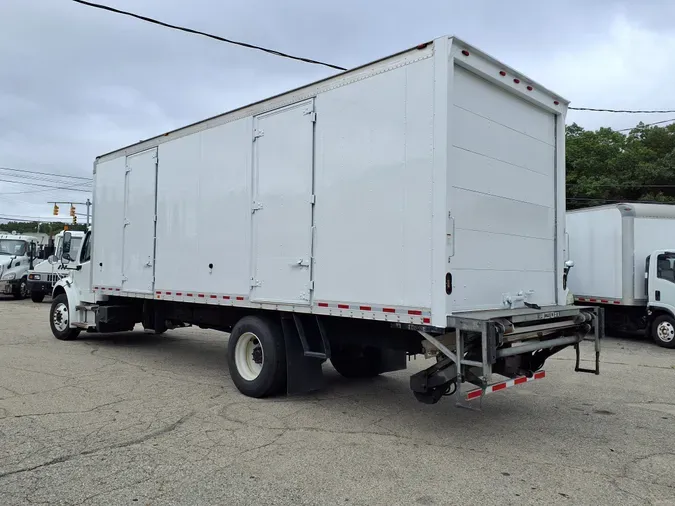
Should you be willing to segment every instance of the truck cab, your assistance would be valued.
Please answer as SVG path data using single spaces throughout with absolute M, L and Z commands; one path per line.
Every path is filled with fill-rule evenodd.
M 73 267 L 74 260 L 63 262 L 63 242 L 64 232 L 62 231 L 55 237 L 55 254 L 51 256 L 46 260 L 41 262 L 28 272 L 27 280 L 28 290 L 33 301 L 39 303 L 43 301 L 46 295 L 50 295 L 56 283 L 62 278 L 70 274 L 69 266 Z M 69 256 L 76 259 L 82 240 L 84 236 L 84 232 L 70 232 L 71 236 L 71 250 Z
M 0 234 L 0 294 L 13 295 L 15 299 L 23 299 L 29 295 L 27 283 L 27 274 L 29 270 L 33 268 L 33 263 L 36 256 L 36 244 L 33 237 L 14 234 Z
M 648 302 L 647 310 L 648 314 L 649 328 L 653 338 L 657 343 L 670 348 L 675 348 L 675 250 L 656 250 L 647 257 L 645 272 L 645 289 Z

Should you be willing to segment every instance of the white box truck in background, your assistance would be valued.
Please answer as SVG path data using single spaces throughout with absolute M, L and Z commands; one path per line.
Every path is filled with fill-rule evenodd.
M 597 305 L 605 308 L 605 326 L 608 331 L 628 332 L 645 331 L 661 346 L 675 349 L 675 206 L 666 204 L 621 203 L 567 212 L 568 256 L 575 263 L 568 275 L 568 284 L 576 302 L 583 305 Z
M 28 271 L 33 268 L 37 252 L 37 243 L 35 237 L 13 233 L 11 234 L 0 234 L 0 294 L 13 295 L 15 299 L 22 299 L 27 297 L 31 294 L 28 289 L 27 276 Z
M 54 239 L 55 247 L 55 254 L 36 265 L 27 274 L 28 291 L 33 302 L 40 303 L 43 301 L 46 295 L 51 295 L 54 285 L 63 277 L 71 274 L 67 267 L 70 262 L 62 262 L 62 250 L 64 231 L 57 233 Z M 76 258 L 82 241 L 84 237 L 84 232 L 78 231 L 74 231 L 70 233 L 71 240 L 69 257 Z
M 435 365 L 411 377 L 411 387 L 419 400 L 431 403 L 452 392 L 471 398 L 545 376 L 541 368 L 550 355 L 590 337 L 595 340 L 596 373 L 600 338 L 591 332 L 596 309 L 566 305 L 563 275 L 565 201 L 564 120 L 567 102 L 523 75 L 457 39 L 446 37 L 318 82 L 98 157 L 95 161 L 93 230 L 85 237 L 75 272 L 56 286 L 50 319 L 53 333 L 59 339 L 73 339 L 81 328 L 103 332 L 131 330 L 138 323 L 157 332 L 188 324 L 230 332 L 228 360 L 232 380 L 243 394 L 260 397 L 283 391 L 304 392 L 322 387 L 322 363 L 328 359 L 343 376 L 369 376 L 406 368 L 406 356 L 423 353 L 437 358 Z M 468 394 L 459 388 L 466 382 L 479 387 Z M 493 382 L 493 373 L 511 379 Z

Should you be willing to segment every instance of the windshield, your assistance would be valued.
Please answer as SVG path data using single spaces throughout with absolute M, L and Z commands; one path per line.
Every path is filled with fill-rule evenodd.
M 0 255 L 9 255 L 24 256 L 26 253 L 26 242 L 22 240 L 4 239 L 0 239 Z
M 77 258 L 82 239 L 81 237 L 71 237 L 71 244 L 70 257 L 73 259 Z M 62 256 L 62 238 L 59 238 L 58 248 L 55 256 L 60 260 Z

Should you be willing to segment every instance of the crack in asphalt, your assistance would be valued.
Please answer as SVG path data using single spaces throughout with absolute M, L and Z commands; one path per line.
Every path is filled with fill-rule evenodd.
M 88 456 L 102 451 L 118 449 L 124 448 L 142 443 L 154 438 L 158 437 L 173 431 L 186 422 L 191 417 L 196 413 L 193 411 L 185 415 L 175 422 L 169 425 L 145 435 L 131 440 L 110 445 L 54 458 L 44 463 L 29 467 L 15 470 L 3 473 L 0 473 L 0 479 L 17 474 L 29 472 L 39 469 L 62 463 L 84 456 Z

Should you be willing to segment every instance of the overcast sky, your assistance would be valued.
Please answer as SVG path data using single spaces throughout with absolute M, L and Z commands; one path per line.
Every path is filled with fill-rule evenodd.
M 94 156 L 333 74 L 332 70 L 284 59 L 86 7 L 67 0 L 0 0 L 0 166 L 89 177 Z M 108 5 L 224 36 L 348 67 L 356 66 L 442 35 L 455 34 L 572 101 L 572 105 L 605 108 L 675 109 L 675 0 L 560 0 L 554 3 L 542 0 L 428 0 L 421 2 L 390 0 L 341 0 L 336 2 L 299 0 L 99 0 Z M 0 182 L 0 216 L 51 217 L 50 200 L 84 200 L 87 193 L 56 190 Z M 603 126 L 626 129 L 641 120 L 650 123 L 675 116 L 569 112 L 568 119 L 588 128 Z M 7 179 L 7 171 L 0 171 L 0 179 Z

